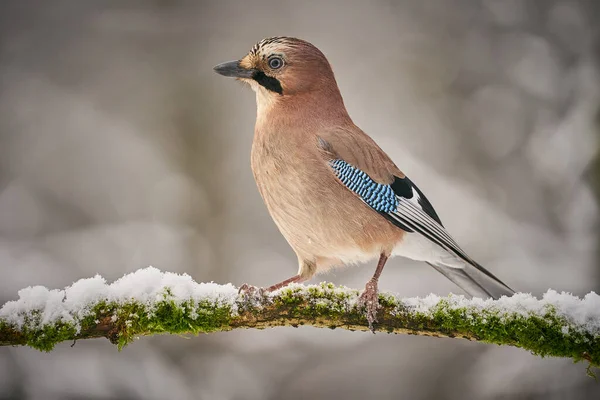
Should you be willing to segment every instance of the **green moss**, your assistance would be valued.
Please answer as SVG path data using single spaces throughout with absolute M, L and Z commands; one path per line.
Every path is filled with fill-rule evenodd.
M 79 321 L 69 322 L 60 321 L 49 324 L 41 324 L 40 312 L 33 312 L 25 318 L 25 323 L 22 329 L 19 331 L 0 320 L 0 337 L 13 333 L 12 337 L 6 339 L 6 343 L 25 344 L 42 351 L 51 351 L 59 342 L 91 337 L 106 336 L 121 349 L 139 335 L 170 333 L 174 334 L 187 333 L 206 333 L 230 328 L 229 324 L 232 313 L 231 305 L 216 305 L 210 301 L 202 301 L 195 303 L 193 301 L 179 302 L 174 301 L 169 290 L 165 290 L 163 299 L 152 306 L 133 302 L 121 304 L 101 302 L 93 306 Z
M 348 316 L 353 310 L 349 310 L 348 303 L 351 298 L 356 296 L 357 291 L 336 289 L 334 285 L 330 283 L 322 283 L 315 286 L 311 286 L 307 288 L 297 287 L 287 288 L 282 290 L 275 296 L 271 299 L 273 308 L 278 309 L 283 309 L 286 316 L 297 319 L 300 318 L 312 321 L 323 320 L 337 321 Z
M 198 334 L 230 329 L 230 323 L 232 312 L 231 306 L 225 305 L 218 306 L 208 300 L 195 303 L 191 301 L 179 302 L 172 300 L 168 296 L 163 300 L 159 301 L 152 308 L 136 303 L 127 303 L 120 306 L 116 315 L 116 327 L 119 350 L 132 341 L 136 336 L 152 334 L 178 334 L 189 333 Z
M 331 328 L 366 329 L 367 324 L 364 311 L 355 304 L 359 291 L 337 288 L 329 282 L 307 288 L 295 287 L 282 290 L 275 296 L 259 295 L 249 303 L 240 297 L 236 302 L 237 313 L 232 304 L 212 301 L 175 301 L 170 290 L 166 289 L 158 301 L 150 305 L 131 301 L 122 304 L 102 302 L 96 304 L 72 322 L 61 321 L 48 325 L 42 325 L 39 312 L 33 312 L 26 316 L 23 328 L 19 331 L 0 320 L 0 344 L 25 344 L 43 351 L 50 351 L 57 343 L 82 338 L 106 336 L 121 349 L 137 336 L 153 334 L 207 333 L 242 327 L 254 327 L 262 329 L 268 326 L 283 325 L 299 326 L 305 324 Z M 424 312 L 418 312 L 390 294 L 381 294 L 378 299 L 382 308 L 379 314 L 380 324 L 375 324 L 375 329 L 389 333 L 398 332 L 465 337 L 495 344 L 521 347 L 541 356 L 569 357 L 577 361 L 585 359 L 595 366 L 600 363 L 600 338 L 580 331 L 563 318 L 549 305 L 541 315 L 508 314 L 492 306 L 481 310 L 467 307 L 457 307 L 451 298 L 441 299 L 438 304 Z
M 398 307 L 399 303 L 397 299 L 392 295 L 391 294 L 383 293 L 384 294 L 379 294 L 379 304 L 383 307 L 392 309 Z
M 13 332 L 16 344 L 24 344 L 41 351 L 49 352 L 54 348 L 56 344 L 64 341 L 73 340 L 76 334 L 76 329 L 73 325 L 68 323 L 59 322 L 51 325 L 44 325 L 38 329 L 32 328 L 28 325 L 26 325 L 19 331 L 4 323 L 0 323 L 0 332 Z
M 582 334 L 572 327 L 565 334 L 564 327 L 569 325 L 568 321 L 558 316 L 553 308 L 548 306 L 543 316 L 535 315 L 522 316 L 515 314 L 503 314 L 498 311 L 484 309 L 473 312 L 465 308 L 452 308 L 447 301 L 443 300 L 433 310 L 431 316 L 420 315 L 419 319 L 427 326 L 426 318 L 431 318 L 431 326 L 445 333 L 456 333 L 473 336 L 480 341 L 501 345 L 509 345 L 524 348 L 539 356 L 572 357 L 576 362 L 587 358 L 593 360 L 596 365 L 600 359 L 600 338 L 595 338 L 588 334 Z

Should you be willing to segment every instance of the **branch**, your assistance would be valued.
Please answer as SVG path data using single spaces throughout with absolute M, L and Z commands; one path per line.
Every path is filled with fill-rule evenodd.
M 239 295 L 235 286 L 195 282 L 187 275 L 164 273 L 150 267 L 123 277 L 110 285 L 100 276 L 80 280 L 64 290 L 49 290 L 40 286 L 19 290 L 19 300 L 6 303 L 0 310 L 0 345 L 26 345 L 44 351 L 51 351 L 58 342 L 104 337 L 121 348 L 139 336 L 158 334 L 196 334 L 236 329 L 302 325 L 363 331 L 369 330 L 363 309 L 357 306 L 358 291 L 325 283 L 310 286 L 294 285 L 271 294 Z M 388 294 L 380 294 L 379 323 L 374 324 L 374 331 L 458 338 L 519 347 L 541 356 L 568 357 L 577 361 L 586 360 L 593 366 L 600 366 L 600 296 L 592 292 L 581 299 L 565 293 L 560 294 L 550 290 L 539 300 L 525 293 L 497 300 L 466 299 L 462 296 L 410 298 L 401 299 Z

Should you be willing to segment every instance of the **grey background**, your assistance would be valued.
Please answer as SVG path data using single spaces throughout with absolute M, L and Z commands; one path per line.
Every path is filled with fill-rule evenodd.
M 36 284 L 59 288 L 99 272 L 110 281 L 146 265 L 192 275 L 195 280 L 269 285 L 296 273 L 296 258 L 271 221 L 254 185 L 248 162 L 256 110 L 253 92 L 212 72 L 213 64 L 241 57 L 261 38 L 277 35 L 299 36 L 319 46 L 331 61 L 348 108 L 356 123 L 374 138 L 430 198 L 448 229 L 471 255 L 516 289 L 540 295 L 550 287 L 581 295 L 600 288 L 597 184 L 598 180 L 599 36 L 600 5 L 594 1 L 477 0 L 333 1 L 33 1 L 3 0 L 0 4 L 0 303 L 16 298 L 17 289 Z M 566 360 L 537 358 L 522 350 L 454 340 L 299 328 L 222 333 L 184 339 L 178 336 L 143 338 L 120 353 L 105 340 L 64 343 L 49 355 L 25 348 L 0 348 L 0 399 L 294 399 L 317 398 L 380 399 L 600 399 L 600 384 L 585 376 L 585 366 Z M 461 292 L 425 264 L 394 258 L 384 272 L 380 288 L 407 296 Z M 338 270 L 318 278 L 362 289 L 375 265 Z

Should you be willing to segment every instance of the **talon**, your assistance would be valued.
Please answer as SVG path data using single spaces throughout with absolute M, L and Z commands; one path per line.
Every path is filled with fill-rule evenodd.
M 377 311 L 380 307 L 378 300 L 378 290 L 377 286 L 375 282 L 370 281 L 365 287 L 365 289 L 361 295 L 359 299 L 358 303 L 366 308 L 366 317 L 369 324 L 369 329 L 374 332 L 373 323 L 377 322 Z
M 241 285 L 238 291 L 238 294 L 242 294 L 247 295 L 255 293 L 258 289 L 256 286 L 253 286 L 246 283 L 242 284 L 244 285 Z
M 242 307 L 245 308 L 250 307 L 254 304 L 259 303 L 265 295 L 265 288 L 259 288 L 255 286 L 247 284 L 243 284 L 238 291 L 238 295 L 242 297 Z

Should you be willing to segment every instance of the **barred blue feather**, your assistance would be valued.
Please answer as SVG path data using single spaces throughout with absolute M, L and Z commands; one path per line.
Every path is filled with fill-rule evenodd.
M 387 185 L 377 183 L 364 172 L 339 159 L 328 162 L 339 180 L 349 189 L 361 197 L 364 202 L 375 210 L 381 213 L 395 225 L 407 232 L 417 232 L 442 248 L 466 262 L 466 265 L 482 273 L 485 277 L 476 279 L 465 271 L 465 267 L 449 267 L 445 263 L 427 262 L 432 266 L 469 293 L 482 294 L 495 298 L 515 292 L 474 261 L 463 251 L 443 227 L 440 220 L 430 203 L 423 194 L 407 177 L 401 178 L 395 177 L 393 184 Z
M 375 210 L 379 212 L 388 213 L 396 210 L 398 206 L 398 200 L 390 185 L 379 184 L 372 179 L 364 172 L 339 159 L 336 159 L 329 162 L 338 178 L 342 183 L 352 191 L 361 197 L 363 201 Z

